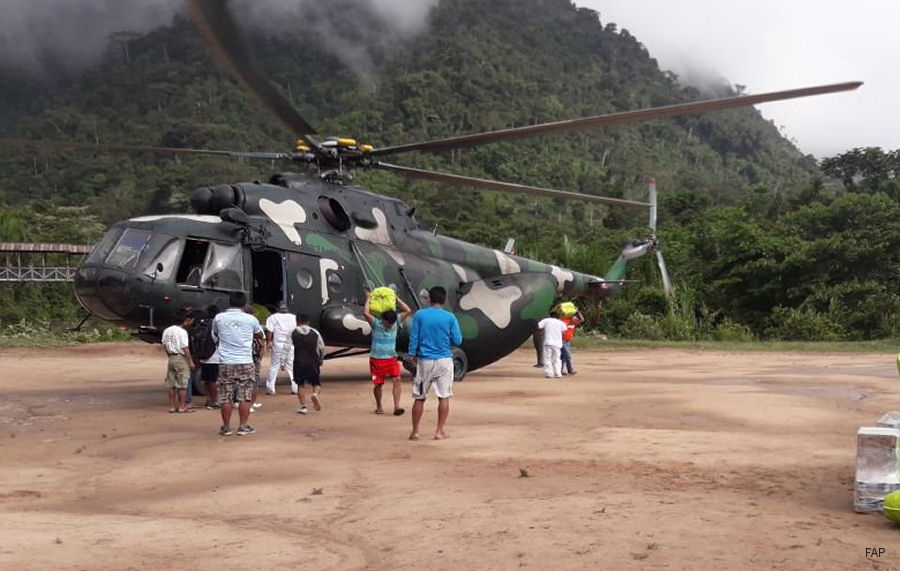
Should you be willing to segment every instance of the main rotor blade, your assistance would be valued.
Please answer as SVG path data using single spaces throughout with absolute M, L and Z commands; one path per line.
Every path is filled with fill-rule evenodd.
M 271 160 L 291 159 L 290 154 L 279 152 L 254 152 L 168 147 L 141 146 L 112 144 L 96 144 L 80 142 L 68 142 L 51 140 L 8 138 L 0 138 L 0 146 L 18 148 L 35 146 L 40 147 L 68 148 L 89 150 L 131 152 L 148 152 L 162 154 L 183 154 L 227 156 L 234 158 L 241 158 Z
M 507 129 L 430 141 L 378 148 L 370 152 L 371 156 L 382 156 L 414 151 L 437 151 L 468 147 L 553 133 L 590 129 L 610 125 L 737 107 L 769 102 L 857 89 L 863 82 L 841 83 L 752 95 L 728 97 L 596 116 Z
M 503 182 L 405 167 L 377 161 L 373 166 L 410 178 L 434 181 L 456 185 L 481 187 L 505 192 L 574 200 L 640 208 L 647 208 L 648 203 L 590 195 L 585 194 Z
M 242 36 L 234 22 L 227 7 L 227 0 L 187 0 L 196 24 L 206 38 L 211 49 L 248 91 L 256 95 L 273 114 L 297 136 L 303 138 L 311 147 L 319 147 L 318 142 L 308 135 L 316 134 L 316 130 L 308 123 L 263 75 L 250 56 Z

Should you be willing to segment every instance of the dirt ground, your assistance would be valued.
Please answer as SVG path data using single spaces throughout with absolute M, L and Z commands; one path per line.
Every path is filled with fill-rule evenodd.
M 856 430 L 900 405 L 900 385 L 891 355 L 755 353 L 667 350 L 580 351 L 576 355 L 578 375 L 553 382 L 532 367 L 532 353 L 522 351 L 456 384 L 446 441 L 408 441 L 410 417 L 374 416 L 365 356 L 329 362 L 324 371 L 323 411 L 303 417 L 283 378 L 277 396 L 261 396 L 264 405 L 253 417 L 256 435 L 218 437 L 219 412 L 202 410 L 186 415 L 168 414 L 162 381 L 165 361 L 158 348 L 141 344 L 113 344 L 54 349 L 10 349 L 0 355 L 0 569 L 290 569 L 488 569 L 548 568 L 671 569 L 900 569 L 900 529 L 879 516 L 852 512 Z M 433 432 L 436 400 L 428 399 L 423 426 Z M 881 558 L 866 557 L 866 547 L 885 548 Z

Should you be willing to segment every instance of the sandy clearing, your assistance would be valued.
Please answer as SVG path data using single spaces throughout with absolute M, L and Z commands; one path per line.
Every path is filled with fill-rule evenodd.
M 891 354 L 737 353 L 671 350 L 580 351 L 576 356 L 580 374 L 550 382 L 531 366 L 531 354 L 523 351 L 471 376 L 456 388 L 447 441 L 408 442 L 409 417 L 374 416 L 365 357 L 327 363 L 322 413 L 297 416 L 294 396 L 261 396 L 264 406 L 252 419 L 260 432 L 247 438 L 217 437 L 218 414 L 167 415 L 162 379 L 165 363 L 157 348 L 137 343 L 52 349 L 11 349 L 0 354 L 0 487 L 0 568 L 32 569 L 225 568 L 405 569 L 634 568 L 900 569 L 900 531 L 879 516 L 861 516 L 851 511 L 856 429 L 900 405 L 900 388 Z M 886 547 L 881 560 L 866 559 L 865 547 Z M 435 420 L 434 401 L 428 400 L 424 424 L 430 430 Z

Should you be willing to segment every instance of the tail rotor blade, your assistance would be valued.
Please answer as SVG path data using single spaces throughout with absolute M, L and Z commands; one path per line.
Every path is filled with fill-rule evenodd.
M 655 253 L 656 255 L 657 261 L 661 274 L 665 293 L 667 296 L 672 294 L 673 288 L 670 277 L 668 273 L 666 265 L 661 251 L 657 249 Z

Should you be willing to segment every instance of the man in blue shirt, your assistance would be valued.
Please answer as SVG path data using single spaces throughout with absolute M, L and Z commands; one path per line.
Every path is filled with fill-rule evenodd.
M 454 314 L 443 309 L 447 293 L 443 286 L 432 287 L 429 293 L 431 307 L 415 313 L 410 333 L 409 354 L 416 362 L 416 376 L 413 384 L 412 395 L 415 400 L 412 411 L 412 431 L 408 439 L 419 440 L 419 426 L 424 408 L 424 403 L 430 388 L 434 386 L 439 401 L 438 408 L 438 420 L 434 439 L 438 440 L 450 437 L 444 429 L 449 413 L 449 400 L 452 396 L 453 372 L 452 346 L 461 344 L 462 336 L 458 322 Z
M 212 336 L 217 340 L 220 363 L 217 382 L 218 386 L 218 403 L 221 407 L 222 425 L 219 431 L 219 435 L 226 436 L 233 434 L 230 427 L 233 400 L 238 402 L 239 422 L 238 435 L 247 435 L 255 433 L 255 428 L 248 424 L 256 378 L 253 357 L 253 343 L 254 337 L 262 341 L 264 337 L 262 327 L 255 316 L 245 313 L 243 308 L 247 303 L 247 295 L 243 292 L 233 292 L 229 299 L 229 309 L 215 316 L 212 327 Z
M 380 318 L 374 316 L 371 312 L 371 294 L 367 292 L 363 314 L 372 327 L 372 341 L 370 353 L 370 371 L 372 380 L 374 384 L 373 392 L 376 402 L 375 414 L 383 414 L 382 401 L 382 388 L 388 378 L 392 381 L 392 393 L 394 406 L 393 415 L 398 416 L 403 415 L 406 410 L 400 407 L 401 391 L 400 377 L 401 373 L 401 366 L 397 358 L 396 341 L 400 325 L 411 313 L 410 307 L 397 297 L 396 301 L 402 312 L 399 316 L 396 310 L 385 311 Z

